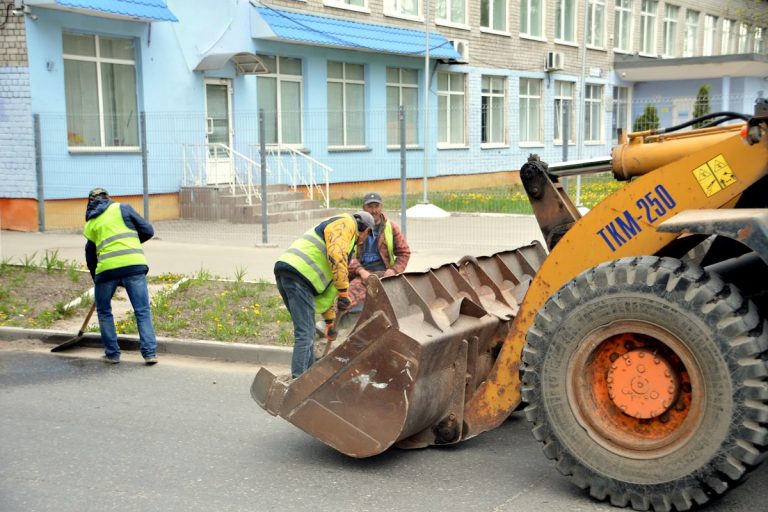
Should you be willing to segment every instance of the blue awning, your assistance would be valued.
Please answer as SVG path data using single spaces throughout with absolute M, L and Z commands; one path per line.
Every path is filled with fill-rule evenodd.
M 418 56 L 424 56 L 426 47 L 426 32 L 397 27 L 373 24 L 287 11 L 262 6 L 255 7 L 251 25 L 252 37 L 304 44 L 335 47 L 374 52 Z M 429 51 L 430 57 L 442 59 L 458 59 L 462 56 L 454 49 L 453 44 L 440 33 L 429 32 Z
M 137 21 L 178 21 L 175 15 L 168 9 L 165 0 L 26 0 L 26 4 L 42 7 L 69 11 L 94 16 Z

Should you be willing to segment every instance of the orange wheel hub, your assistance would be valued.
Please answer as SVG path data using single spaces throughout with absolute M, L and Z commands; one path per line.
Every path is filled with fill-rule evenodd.
M 669 362 L 645 349 L 635 349 L 624 354 L 612 363 L 608 372 L 607 380 L 609 397 L 618 408 L 624 413 L 635 418 L 645 419 L 654 418 L 667 411 L 677 398 L 678 388 L 673 369 Z
M 680 340 L 661 327 L 640 321 L 625 320 L 614 322 L 593 331 L 584 338 L 569 365 L 566 382 L 569 401 L 577 420 L 592 438 L 608 450 L 634 458 L 656 458 L 672 451 L 686 442 L 693 434 L 699 421 L 703 400 L 703 378 L 699 367 L 687 348 Z

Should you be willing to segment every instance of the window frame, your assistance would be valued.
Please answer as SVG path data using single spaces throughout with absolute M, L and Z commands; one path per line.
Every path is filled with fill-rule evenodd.
M 141 150 L 141 135 L 138 122 L 136 122 L 135 133 L 137 144 L 128 146 L 107 145 L 106 140 L 107 135 L 104 104 L 105 98 L 103 73 L 102 64 L 113 64 L 132 67 L 133 75 L 135 96 L 133 100 L 135 110 L 138 114 L 139 85 L 136 53 L 138 49 L 135 38 L 111 36 L 96 34 L 62 31 L 62 59 L 66 67 L 66 61 L 87 62 L 94 63 L 96 70 L 96 90 L 99 121 L 99 145 L 72 145 L 71 141 L 78 135 L 70 129 L 69 118 L 74 115 L 66 108 L 67 126 L 67 142 L 68 150 L 73 153 L 82 152 L 124 153 L 129 152 L 133 153 Z M 130 41 L 133 49 L 134 59 L 128 59 L 101 57 L 101 37 L 116 40 Z M 67 34 L 80 37 L 93 37 L 94 45 L 94 56 L 64 53 L 63 44 L 64 38 Z M 65 71 L 65 104 L 67 96 L 66 77 Z
M 604 84 L 593 84 L 585 83 L 584 100 L 584 143 L 593 145 L 604 144 L 604 110 L 603 106 L 604 100 L 603 94 L 604 88 Z M 590 127 L 595 128 L 599 131 L 597 138 L 590 138 L 595 132 L 587 133 Z M 589 91 L 598 91 L 597 97 L 591 95 Z M 597 124 L 592 117 L 595 113 L 597 117 Z
M 555 114 L 553 126 L 553 144 L 561 146 L 563 145 L 562 133 L 563 129 L 561 124 L 563 99 L 570 102 L 570 106 L 568 122 L 569 128 L 569 134 L 568 145 L 575 145 L 577 136 L 576 129 L 576 104 L 575 100 L 576 86 L 576 82 L 564 80 L 555 80 L 553 89 L 554 103 L 554 114 Z M 562 89 L 562 84 L 568 84 L 570 89 L 570 95 L 563 94 Z
M 442 25 L 451 26 L 462 28 L 468 28 L 468 0 L 437 0 L 443 2 L 442 4 L 445 9 L 445 17 L 440 17 L 438 10 L 438 5 L 435 5 L 434 10 L 435 8 L 434 15 L 435 23 Z M 463 21 L 458 21 L 452 20 L 450 17 L 452 14 L 454 4 L 463 4 Z
M 677 56 L 677 32 L 679 21 L 680 7 L 673 4 L 665 4 L 665 8 L 662 31 L 662 56 L 670 58 L 673 58 Z
M 423 21 L 424 17 L 424 0 L 383 0 L 383 12 L 384 16 L 394 17 L 399 18 L 416 21 Z M 408 1 L 416 2 L 417 6 L 417 14 L 412 14 L 404 11 L 404 3 Z
M 508 146 L 507 114 L 507 92 L 508 84 L 506 76 L 496 75 L 481 75 L 481 88 L 480 86 L 481 110 L 480 114 L 481 124 L 481 147 L 485 148 L 496 147 L 504 147 Z M 500 125 L 501 129 L 500 140 L 488 140 L 488 134 L 492 135 L 494 123 L 493 112 L 500 112 L 502 117 Z M 501 92 L 494 92 L 493 83 L 501 80 Z M 490 81 L 490 89 L 486 92 L 483 87 L 483 83 L 486 78 Z M 501 109 L 494 109 L 494 105 L 500 98 L 501 104 Z M 490 104 L 490 109 L 484 104 L 487 100 Z
M 699 26 L 699 20 L 701 19 L 701 15 L 700 11 L 691 9 L 686 9 L 685 25 L 684 32 L 682 57 L 692 57 L 697 55 L 698 46 Z M 691 15 L 695 16 L 695 21 L 691 22 Z
M 359 12 L 370 13 L 369 0 L 362 0 L 363 4 L 362 6 L 355 5 L 348 3 L 354 0 L 323 0 L 323 6 Z
M 739 23 L 738 29 L 738 33 L 737 54 L 744 54 L 749 53 L 749 39 L 750 29 L 748 24 L 741 22 L 743 23 Z
M 640 38 L 640 55 L 657 57 L 656 29 L 656 20 L 658 16 L 658 8 L 659 4 L 658 0 L 641 0 L 641 16 L 640 25 L 641 29 Z M 651 8 L 646 10 L 646 6 Z
M 543 85 L 544 79 L 528 77 L 521 77 L 519 80 L 518 94 L 519 116 L 519 134 L 520 138 L 519 143 L 520 147 L 535 147 L 544 146 L 544 140 L 543 93 L 544 89 Z M 523 135 L 529 136 L 532 129 L 528 127 L 523 128 L 522 124 L 524 117 L 522 114 L 523 110 L 529 113 L 535 113 L 538 121 L 538 140 L 533 140 L 529 139 L 523 140 Z M 530 94 L 530 84 L 534 83 L 538 84 L 538 95 L 534 95 Z M 538 103 L 538 107 L 534 111 L 530 107 L 531 101 L 535 99 Z M 526 93 L 523 92 L 523 83 L 527 84 Z M 524 118 L 530 120 L 530 115 Z M 522 107 L 525 100 L 525 109 Z
M 546 0 L 521 0 L 520 25 L 519 34 L 521 37 L 539 40 L 546 40 L 545 33 L 545 14 Z M 531 12 L 532 12 L 531 5 L 535 3 L 538 4 L 539 22 L 537 27 L 537 33 L 532 33 L 531 28 L 533 26 L 531 20 L 532 19 Z M 523 4 L 527 4 L 527 16 L 523 18 Z M 524 31 L 523 23 L 525 22 L 527 26 Z
M 466 148 L 468 144 L 467 139 L 467 85 L 468 74 L 464 73 L 445 71 L 437 72 L 437 84 L 436 88 L 438 101 L 438 126 L 437 147 L 441 149 L 460 148 Z M 461 97 L 463 111 L 462 122 L 462 142 L 457 142 L 451 141 L 451 135 L 453 126 L 451 124 L 451 117 L 449 113 L 445 116 L 446 125 L 442 128 L 439 123 L 440 115 L 440 97 L 446 98 L 449 111 L 452 105 L 452 98 Z M 454 91 L 451 86 L 451 79 L 456 76 L 462 76 L 463 83 L 463 87 L 461 91 Z M 446 75 L 448 78 L 448 89 L 440 89 L 440 75 Z M 444 141 L 440 140 L 444 137 Z
M 765 50 L 765 29 L 762 27 L 754 27 L 753 42 L 753 53 L 763 54 Z
M 260 74 L 256 76 L 257 86 L 258 91 L 258 81 L 262 79 L 274 79 L 276 88 L 275 94 L 276 136 L 276 142 L 271 142 L 267 141 L 265 144 L 271 147 L 281 147 L 301 149 L 304 147 L 304 89 L 303 85 L 304 67 L 304 59 L 302 58 L 273 55 L 259 54 L 260 57 L 274 58 L 276 63 L 274 72 Z M 297 82 L 299 87 L 298 97 L 300 102 L 299 109 L 299 141 L 294 143 L 287 143 L 283 142 L 283 122 L 282 88 L 281 86 L 283 82 Z M 282 72 L 280 62 L 285 59 L 289 59 L 298 60 L 301 65 L 301 75 L 294 75 Z M 258 92 L 257 94 L 257 107 L 263 108 L 259 103 Z
M 385 84 L 385 90 L 387 101 L 387 110 L 389 114 L 394 110 L 397 114 L 400 104 L 404 106 L 406 112 L 411 112 L 415 117 L 419 111 L 419 85 L 418 78 L 419 72 L 415 69 L 406 68 L 399 66 L 387 66 L 385 70 L 386 75 Z M 406 148 L 415 148 L 419 147 L 420 136 L 418 118 L 413 119 L 414 142 L 409 142 L 408 131 L 408 122 L 406 119 Z M 413 108 L 409 108 L 403 104 L 403 93 L 404 89 L 412 89 L 416 91 L 415 99 L 416 103 Z M 386 138 L 387 149 L 400 148 L 400 143 L 399 139 L 400 135 L 399 126 L 398 124 L 397 135 L 397 140 L 393 143 L 390 139 L 390 132 L 388 128 Z M 389 98 L 388 93 L 391 88 L 396 88 L 398 93 L 398 104 L 395 110 L 388 102 Z M 403 82 L 403 71 L 411 71 L 416 73 L 416 84 Z M 389 70 L 397 70 L 398 74 L 398 82 L 392 82 L 389 79 Z
M 340 64 L 342 76 L 339 78 L 327 76 L 327 94 L 330 95 L 330 84 L 341 84 L 341 126 L 342 144 L 330 144 L 330 133 L 333 129 L 330 125 L 331 120 L 329 107 L 327 116 L 329 140 L 328 145 L 329 150 L 367 149 L 366 111 L 365 100 L 366 88 L 365 90 L 366 82 L 365 78 L 366 72 L 366 68 L 365 64 L 331 60 L 327 61 L 327 68 L 332 64 Z M 353 144 L 349 142 L 350 134 L 350 117 L 354 111 L 350 107 L 348 98 L 349 92 L 349 88 L 354 85 L 363 87 L 361 95 L 362 104 L 359 115 L 362 116 L 362 143 L 358 144 Z M 358 66 L 362 69 L 363 79 L 348 78 L 348 66 Z
M 578 0 L 556 0 L 555 7 L 555 24 L 554 33 L 555 41 L 559 43 L 572 44 L 577 44 L 577 36 Z M 569 22 L 572 33 L 572 39 L 567 39 L 564 32 Z M 572 10 L 570 20 L 566 19 L 565 7 L 570 3 Z
M 614 12 L 614 44 L 613 48 L 615 52 L 631 53 L 633 45 L 632 41 L 633 31 L 633 9 L 632 0 L 616 0 Z M 624 39 L 627 48 L 618 46 L 618 42 Z M 625 32 L 625 38 L 620 37 L 620 31 Z M 619 2 L 625 2 L 629 5 L 619 5 Z
M 720 55 L 729 55 L 735 52 L 734 44 L 735 26 L 735 21 L 730 19 L 725 18 L 722 20 L 721 33 Z
M 613 95 L 612 99 L 613 105 L 612 126 L 611 141 L 618 144 L 618 137 L 617 128 L 625 128 L 625 135 L 631 131 L 631 96 L 632 91 L 631 87 L 614 85 L 613 88 Z M 620 98 L 621 94 L 616 94 L 621 91 L 627 92 L 624 99 Z M 620 114 L 623 109 L 624 113 L 624 118 L 620 120 Z M 621 121 L 621 126 L 618 125 Z
M 479 27 L 481 32 L 488 32 L 506 35 L 509 35 L 509 18 L 510 14 L 509 9 L 509 0 L 480 0 L 480 20 Z M 496 28 L 493 26 L 495 20 L 493 16 L 495 3 L 503 3 L 504 12 L 503 27 L 501 28 Z M 488 25 L 483 25 L 483 17 L 484 11 L 482 3 L 484 1 L 488 1 L 488 7 L 487 11 L 488 21 Z
M 605 49 L 607 19 L 606 18 L 606 0 L 585 0 L 587 4 L 588 34 L 586 41 L 587 47 L 597 49 Z M 601 11 L 599 19 L 595 22 L 595 11 Z M 596 40 L 595 35 L 598 31 L 595 28 L 599 25 L 599 41 Z
M 718 17 L 710 14 L 705 14 L 704 19 L 703 27 L 702 56 L 711 56 L 715 55 L 715 51 L 717 38 L 717 29 Z

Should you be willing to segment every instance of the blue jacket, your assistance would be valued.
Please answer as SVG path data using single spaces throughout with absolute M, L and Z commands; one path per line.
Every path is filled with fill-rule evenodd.
M 148 265 L 132 265 L 105 271 L 96 276 L 97 256 L 96 245 L 88 240 L 85 246 L 85 256 L 87 266 L 95 283 L 110 281 L 137 274 L 146 274 L 148 270 Z M 140 242 L 143 243 L 154 236 L 154 230 L 151 224 L 138 214 L 130 205 L 119 203 L 122 219 L 128 228 L 137 232 Z M 88 203 L 85 217 L 86 222 L 102 214 L 113 201 L 107 199 L 97 199 Z

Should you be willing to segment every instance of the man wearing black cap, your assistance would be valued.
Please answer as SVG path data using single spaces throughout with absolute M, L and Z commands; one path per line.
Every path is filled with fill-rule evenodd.
M 342 214 L 326 219 L 308 231 L 288 248 L 277 261 L 274 268 L 277 288 L 291 316 L 294 327 L 294 346 L 291 364 L 292 377 L 297 378 L 314 363 L 313 341 L 315 312 L 321 313 L 326 323 L 326 336 L 330 341 L 335 336 L 331 329 L 336 316 L 336 309 L 345 310 L 350 307 L 348 263 L 355 251 L 358 241 L 364 241 L 375 225 L 373 216 L 369 212 L 362 211 L 354 214 Z
M 151 316 L 149 295 L 146 276 L 149 266 L 140 245 L 154 236 L 154 228 L 129 205 L 113 202 L 104 188 L 95 188 L 89 192 L 84 234 L 88 241 L 85 247 L 86 263 L 94 281 L 94 296 L 102 341 L 105 349 L 104 361 L 111 364 L 120 363 L 120 353 L 111 305 L 111 300 L 118 286 L 124 286 L 134 311 L 140 340 L 140 351 L 147 365 L 157 364 L 156 350 L 157 344 Z
M 374 217 L 375 227 L 364 243 L 359 245 L 356 257 L 350 263 L 350 279 L 349 293 L 352 304 L 351 308 L 357 311 L 365 300 L 365 281 L 372 272 L 381 277 L 388 277 L 404 272 L 411 254 L 410 248 L 399 227 L 394 223 L 387 219 L 383 212 L 383 201 L 381 195 L 375 192 L 368 192 L 363 198 L 363 209 Z

